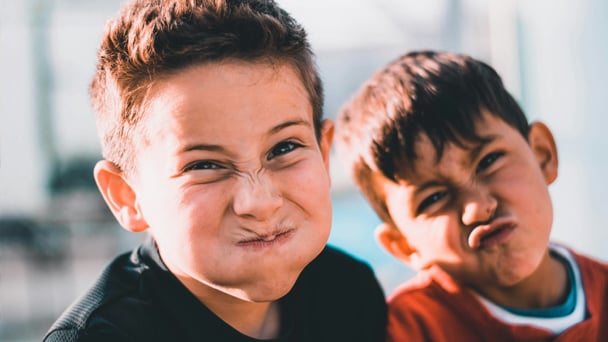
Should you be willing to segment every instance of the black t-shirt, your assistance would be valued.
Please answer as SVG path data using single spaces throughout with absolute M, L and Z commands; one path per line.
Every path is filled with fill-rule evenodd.
M 55 323 L 44 338 L 44 342 L 59 341 L 64 342 L 171 341 L 188 342 L 221 341 L 250 342 L 259 340 L 243 335 L 216 316 L 191 294 L 164 266 L 152 239 L 148 239 L 137 249 L 116 258 L 106 269 L 91 289 L 71 306 Z M 291 291 L 279 301 L 282 314 L 282 325 L 280 337 L 271 341 L 304 341 L 319 342 L 323 341 L 374 342 L 384 340 L 386 321 L 386 306 L 383 292 L 369 266 L 332 247 L 326 247 L 319 256 L 305 268 Z

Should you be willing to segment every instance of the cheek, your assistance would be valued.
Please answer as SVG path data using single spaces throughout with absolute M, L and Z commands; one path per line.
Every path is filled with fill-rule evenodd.
M 448 243 L 449 238 L 446 220 L 442 218 L 435 218 L 431 220 L 411 220 L 405 217 L 400 217 L 394 222 L 408 239 L 410 244 L 411 244 L 418 248 L 428 247 L 428 249 L 433 249 L 442 248 Z
M 162 194 L 154 209 L 154 212 L 150 213 L 155 219 L 155 228 L 168 234 L 170 239 L 176 240 L 176 243 L 181 243 L 177 240 L 184 240 L 183 243 L 196 240 L 203 234 L 214 234 L 219 228 L 223 217 L 226 211 L 226 196 L 228 192 L 225 186 L 198 186 L 194 185 L 184 189 L 178 188 L 173 191 Z
M 438 246 L 438 248 L 445 248 L 452 249 L 461 243 L 460 241 L 463 234 L 463 230 L 459 222 L 458 218 L 454 216 L 443 215 L 435 218 L 429 225 L 430 230 L 427 236 L 429 245 Z
M 330 189 L 330 179 L 322 163 L 318 163 L 313 167 L 301 168 L 292 172 L 283 173 L 276 180 L 277 184 L 281 184 L 281 191 L 287 206 L 293 205 L 298 209 L 293 212 L 295 213 L 302 211 L 306 220 L 313 221 L 315 229 L 321 229 L 329 233 L 332 217 L 332 209 Z
M 289 172 L 280 173 L 280 177 L 276 181 L 281 185 L 283 193 L 290 194 L 298 198 L 303 202 L 323 202 L 323 204 L 330 202 L 330 179 L 328 174 L 322 163 L 308 163 L 299 168 L 295 168 Z
M 416 222 L 412 224 L 412 229 L 409 229 L 410 242 L 414 247 L 420 251 L 424 262 L 436 262 L 440 260 L 454 259 L 454 255 L 458 255 L 462 252 L 463 230 L 454 218 L 447 216 L 439 216 L 424 222 Z
M 509 177 L 505 177 L 496 182 L 501 199 L 509 208 L 519 208 L 523 211 L 519 214 L 529 214 L 543 217 L 547 215 L 551 215 L 551 200 L 547 185 L 540 171 L 536 172 L 530 172 L 528 167 L 528 172 L 521 171 L 512 173 Z

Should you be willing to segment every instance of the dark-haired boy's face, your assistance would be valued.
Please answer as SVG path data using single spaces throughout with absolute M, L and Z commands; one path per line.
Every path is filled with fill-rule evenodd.
M 497 117 L 485 113 L 476 124 L 476 130 L 486 142 L 472 143 L 463 149 L 452 143 L 446 145 L 441 158 L 437 162 L 435 149 L 426 135 L 420 135 L 416 147 L 417 159 L 402 181 L 397 184 L 386 179 L 379 181 L 379 189 L 384 194 L 388 210 L 393 221 L 389 226 L 398 232 L 383 243 L 389 250 L 400 244 L 404 246 L 399 253 L 405 261 L 416 268 L 424 268 L 434 264 L 439 265 L 458 280 L 481 290 L 517 284 L 532 274 L 547 255 L 547 248 L 552 222 L 552 207 L 547 185 L 554 180 L 557 170 L 556 152 L 551 134 L 546 126 L 539 123 L 532 125 L 530 143 L 516 130 Z M 386 241 L 399 243 L 390 246 Z
M 324 124 L 320 143 L 316 140 L 309 97 L 296 72 L 289 66 L 227 62 L 193 67 L 156 84 L 151 92 L 145 125 L 149 144 L 140 152 L 133 186 L 143 216 L 155 239 L 164 262 L 197 295 L 226 295 L 249 301 L 274 301 L 288 292 L 302 270 L 324 247 L 329 234 L 331 222 L 330 184 L 328 162 L 333 126 L 328 120 Z

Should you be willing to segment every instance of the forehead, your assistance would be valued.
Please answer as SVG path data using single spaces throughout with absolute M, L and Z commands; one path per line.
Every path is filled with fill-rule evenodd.
M 440 150 L 434 143 L 426 132 L 419 132 L 415 139 L 414 152 L 414 156 L 411 160 L 402 162 L 399 178 L 406 181 L 415 175 L 430 173 L 437 170 L 443 165 L 449 165 L 449 167 L 457 167 L 461 168 L 470 166 L 473 159 L 480 153 L 484 146 L 494 141 L 509 138 L 516 138 L 520 137 L 519 131 L 512 127 L 499 117 L 484 110 L 479 118 L 474 123 L 474 127 L 475 133 L 479 139 L 467 138 L 457 136 L 455 141 L 447 140 Z
M 164 78 L 154 84 L 147 98 L 146 110 L 148 133 L 155 135 L 173 131 L 168 129 L 171 122 L 180 125 L 179 130 L 191 130 L 211 136 L 224 134 L 220 131 L 247 122 L 252 130 L 268 120 L 281 121 L 285 116 L 294 115 L 300 120 L 312 122 L 312 107 L 306 89 L 294 68 L 284 63 L 275 64 L 227 61 L 194 66 Z

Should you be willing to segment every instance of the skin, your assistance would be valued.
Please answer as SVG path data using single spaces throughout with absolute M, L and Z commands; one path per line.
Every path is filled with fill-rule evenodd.
M 312 109 L 307 92 L 293 68 L 285 64 L 270 64 L 229 61 L 191 67 L 156 82 L 148 95 L 145 126 L 146 138 L 138 151 L 136 169 L 132 176 L 123 175 L 110 162 L 102 161 L 96 167 L 95 176 L 102 193 L 122 226 L 131 231 L 149 231 L 155 239 L 162 259 L 172 273 L 202 302 L 226 322 L 247 335 L 258 338 L 276 338 L 280 328 L 278 300 L 291 289 L 303 268 L 321 252 L 329 236 L 331 221 L 329 158 L 333 129 L 332 121 L 324 121 L 320 142 L 316 139 L 312 119 Z
M 498 118 L 484 111 L 482 119 L 476 123 L 476 131 L 483 137 L 489 138 L 489 142 L 469 143 L 464 149 L 450 142 L 446 147 L 440 159 L 427 135 L 419 135 L 416 147 L 417 158 L 398 184 L 379 175 L 375 176 L 376 187 L 385 200 L 391 219 L 378 227 L 377 233 L 380 243 L 395 256 L 416 269 L 424 269 L 436 264 L 457 280 L 498 304 L 524 308 L 539 308 L 558 305 L 567 289 L 567 280 L 564 266 L 549 255 L 548 245 L 552 223 L 552 206 L 547 186 L 557 178 L 557 152 L 551 132 L 543 123 L 532 123 L 528 141 L 516 130 Z

